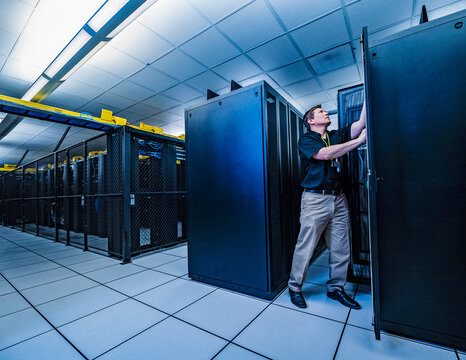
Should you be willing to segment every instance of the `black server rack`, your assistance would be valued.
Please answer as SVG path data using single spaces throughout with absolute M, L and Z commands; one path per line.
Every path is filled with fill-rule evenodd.
M 268 299 L 273 298 L 286 284 L 291 266 L 291 260 L 298 230 L 299 198 L 296 188 L 300 167 L 295 148 L 298 136 L 302 131 L 301 114 L 265 82 L 260 82 L 207 101 L 203 104 L 186 110 L 185 114 L 187 141 L 188 253 L 189 276 L 194 279 Z
M 342 165 L 343 189 L 347 198 L 350 211 L 352 236 L 351 237 L 351 257 L 350 268 L 348 272 L 348 281 L 353 282 L 366 283 L 370 283 L 370 253 L 368 224 L 368 195 L 367 172 L 367 146 L 364 144 L 343 157 Z M 338 113 L 339 127 L 346 127 L 359 120 L 364 102 L 364 89 L 363 85 L 357 85 L 349 88 L 338 90 Z
M 102 196 L 97 196 L 97 194 L 105 194 L 106 190 L 105 176 L 106 170 L 106 153 L 98 150 L 95 154 L 91 154 L 87 159 L 87 165 L 86 169 L 88 173 L 89 185 L 89 193 L 90 197 L 89 199 L 90 215 L 88 227 L 88 235 L 95 235 L 103 238 L 107 237 L 106 199 Z
M 366 89 L 368 102 L 369 214 L 375 323 L 377 337 L 380 329 L 426 340 L 466 350 L 465 306 L 466 290 L 464 218 L 466 211 L 466 163 L 463 158 L 466 151 L 466 69 L 464 62 L 466 55 L 466 10 L 418 26 L 386 39 L 372 42 L 370 37 L 364 36 Z
M 82 200 L 81 196 L 83 195 L 84 162 L 81 156 L 78 158 L 72 160 L 70 164 L 71 180 L 71 195 L 73 195 L 72 201 L 71 218 L 71 229 L 76 233 L 83 233 L 83 224 L 84 214 Z

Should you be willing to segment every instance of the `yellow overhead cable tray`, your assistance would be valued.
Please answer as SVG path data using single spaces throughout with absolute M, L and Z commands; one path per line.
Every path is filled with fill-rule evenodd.
M 14 170 L 16 167 L 16 165 L 14 165 L 4 164 L 4 167 L 0 167 L 0 171 L 8 172 Z
M 126 119 L 120 117 L 114 116 L 111 110 L 102 109 L 101 118 L 95 117 L 87 113 L 80 113 L 38 103 L 23 100 L 3 95 L 0 94 L 0 112 L 33 118 L 80 127 L 104 131 L 108 131 L 114 128 L 126 125 L 136 129 L 160 135 L 185 140 L 184 135 L 179 136 L 175 136 L 163 133 L 163 129 L 158 127 L 148 125 L 141 122 L 139 126 L 130 125 Z

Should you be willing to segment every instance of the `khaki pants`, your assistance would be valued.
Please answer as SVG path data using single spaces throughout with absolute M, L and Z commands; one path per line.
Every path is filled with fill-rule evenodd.
M 338 289 L 342 289 L 346 282 L 347 271 L 350 258 L 350 247 L 349 243 L 350 233 L 350 223 L 348 207 L 345 195 L 325 195 L 303 191 L 301 205 L 301 214 L 300 221 L 301 225 L 294 253 L 289 283 L 289 288 L 294 291 L 300 291 L 304 280 L 306 279 L 309 263 L 317 243 L 323 233 L 330 252 L 330 277 L 327 283 L 327 291 L 332 291 Z

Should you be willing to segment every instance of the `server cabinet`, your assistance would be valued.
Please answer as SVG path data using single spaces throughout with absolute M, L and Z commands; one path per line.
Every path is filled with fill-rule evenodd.
M 370 255 L 368 224 L 368 198 L 367 175 L 367 146 L 364 144 L 343 157 L 342 166 L 343 188 L 347 198 L 350 211 L 352 236 L 351 237 L 351 257 L 350 268 L 348 274 L 348 281 L 364 283 L 369 283 L 370 277 L 369 259 Z M 349 88 L 338 90 L 338 115 L 339 127 L 346 127 L 359 120 L 364 102 L 364 89 L 363 85 L 357 85 Z
M 376 332 L 381 329 L 462 349 L 466 348 L 465 306 L 466 290 L 464 216 L 466 208 L 466 164 L 464 158 L 466 151 L 466 69 L 464 62 L 466 55 L 466 36 L 465 32 L 466 10 L 444 18 L 423 24 L 382 41 L 365 44 L 366 77 L 369 119 L 368 124 L 370 224 L 372 273 Z
M 301 115 L 265 82 L 259 82 L 186 110 L 187 156 L 188 251 L 188 270 L 191 278 L 269 299 L 274 297 L 286 284 L 291 266 L 291 259 L 298 229 L 296 192 L 291 191 L 297 182 L 295 178 L 299 172 L 298 157 L 291 156 L 290 143 L 297 144 Z

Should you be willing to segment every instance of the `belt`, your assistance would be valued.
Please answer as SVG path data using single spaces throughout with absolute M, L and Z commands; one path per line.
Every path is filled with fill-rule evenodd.
M 342 190 L 319 190 L 309 189 L 305 189 L 306 192 L 316 193 L 326 195 L 340 195 L 343 193 Z

